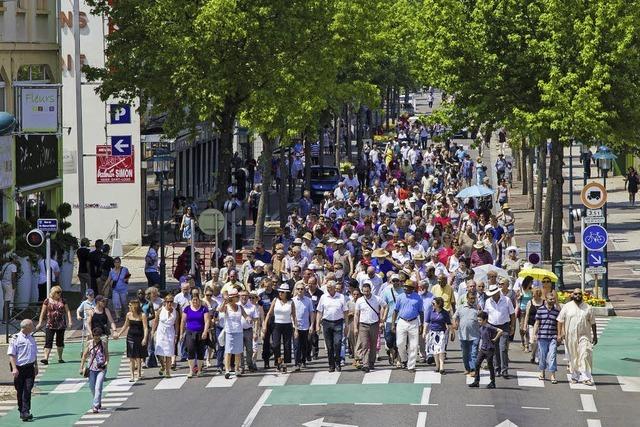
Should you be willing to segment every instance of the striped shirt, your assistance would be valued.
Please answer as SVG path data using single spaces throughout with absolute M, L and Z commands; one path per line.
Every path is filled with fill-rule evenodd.
M 542 304 L 537 310 L 535 319 L 539 322 L 538 335 L 538 339 L 557 339 L 557 318 L 559 314 L 559 310 L 555 305 L 553 308 L 549 309 L 546 304 Z

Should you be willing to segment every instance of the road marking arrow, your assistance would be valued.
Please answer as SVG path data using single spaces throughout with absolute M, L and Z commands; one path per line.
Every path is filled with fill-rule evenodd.
M 359 426 L 335 423 L 331 423 L 327 422 L 324 421 L 324 417 L 323 417 L 308 422 L 303 424 L 302 425 L 306 427 L 357 427 Z
M 124 139 L 120 139 L 114 144 L 114 148 L 121 153 L 124 153 L 124 149 L 129 147 L 129 145 L 128 143 L 124 143 Z
M 496 425 L 495 427 L 518 427 L 516 424 L 507 419 L 502 422 Z

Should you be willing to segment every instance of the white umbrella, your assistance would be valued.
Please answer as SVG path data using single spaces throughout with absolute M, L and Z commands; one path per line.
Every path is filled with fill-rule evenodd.
M 479 281 L 486 282 L 487 280 L 487 275 L 489 271 L 493 271 L 497 273 L 499 277 L 503 277 L 507 279 L 511 279 L 510 278 L 506 270 L 497 267 L 491 264 L 487 264 L 473 268 L 475 273 L 474 277 L 474 281 L 479 282 Z

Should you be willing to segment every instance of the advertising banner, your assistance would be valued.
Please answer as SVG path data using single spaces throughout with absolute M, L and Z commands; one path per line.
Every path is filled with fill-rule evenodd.
M 58 132 L 59 126 L 59 100 L 58 96 L 59 92 L 58 88 L 38 87 L 25 87 L 19 88 L 21 104 L 19 122 L 23 133 L 35 132 L 36 133 L 54 133 Z
M 20 136 L 16 137 L 16 184 L 20 187 L 38 184 L 58 178 L 58 139 L 56 135 L 31 135 L 29 136 Z
M 130 155 L 121 156 L 117 156 L 112 155 L 112 149 L 110 145 L 100 145 L 96 147 L 96 176 L 98 184 L 129 183 L 135 183 L 135 167 L 133 146 Z

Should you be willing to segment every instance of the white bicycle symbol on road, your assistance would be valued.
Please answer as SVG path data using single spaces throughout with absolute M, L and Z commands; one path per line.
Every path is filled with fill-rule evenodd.
M 587 244 L 593 244 L 591 243 L 599 244 L 603 244 L 605 243 L 605 239 L 604 235 L 601 234 L 596 232 L 591 232 L 584 238 L 584 242 Z

